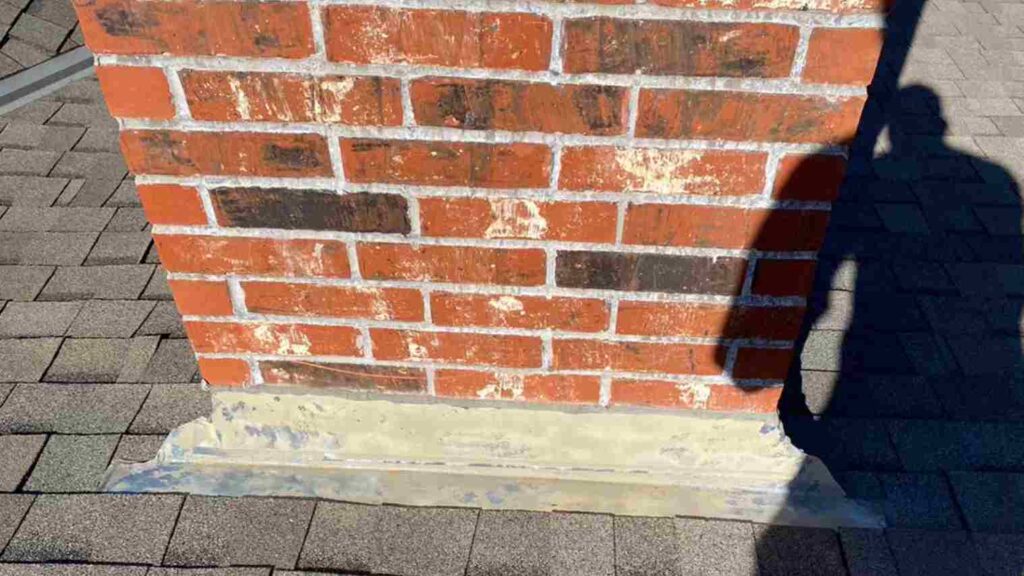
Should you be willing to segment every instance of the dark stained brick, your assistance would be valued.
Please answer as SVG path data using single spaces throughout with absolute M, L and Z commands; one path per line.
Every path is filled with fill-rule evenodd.
M 382 390 L 392 392 L 426 392 L 426 373 L 420 369 L 364 366 L 365 365 L 298 363 L 283 361 L 260 362 L 260 368 L 266 383 L 321 388 L 337 388 L 363 390 Z
M 421 125 L 454 127 L 476 130 L 487 129 L 609 135 L 622 134 L 626 132 L 628 91 L 623 87 L 578 85 L 557 86 L 546 84 L 490 80 L 431 78 L 417 81 L 412 85 L 412 97 L 417 123 Z
M 798 29 L 794 26 L 741 23 L 714 23 L 660 20 L 630 20 L 599 17 L 573 20 L 566 23 L 565 67 L 567 72 L 668 75 L 746 77 L 781 77 L 789 75 L 799 36 Z
M 346 194 L 312 190 L 268 189 L 252 188 L 224 188 L 211 190 L 211 197 L 218 222 L 222 225 L 247 228 L 273 228 L 359 232 L 399 233 L 406 234 L 410 231 L 406 200 L 401 196 L 393 194 L 356 193 Z
M 648 292 L 722 294 L 729 295 L 738 293 L 745 275 L 746 263 L 745 259 L 725 257 L 714 259 L 708 257 L 600 252 L 573 252 L 558 253 L 556 268 L 556 283 L 561 287 Z

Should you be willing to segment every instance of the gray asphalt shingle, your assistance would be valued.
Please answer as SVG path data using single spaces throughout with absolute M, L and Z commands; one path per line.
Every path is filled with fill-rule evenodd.
M 187 384 L 154 384 L 152 390 L 131 425 L 130 432 L 134 434 L 165 434 L 184 423 L 209 415 L 212 410 L 211 393 L 207 390 L 203 390 L 199 384 L 191 383 Z
M 57 352 L 61 342 L 60 338 L 28 338 L 24 339 L 0 339 L 0 382 L 38 382 Z
M 100 482 L 119 440 L 119 435 L 72 436 L 60 435 L 51 435 L 25 485 L 24 490 L 34 492 L 98 492 Z
M 32 337 L 63 336 L 78 314 L 82 306 L 82 302 L 11 302 L 5 306 L 0 314 L 0 337 L 17 337 L 21 338 Z
M 477 510 L 432 508 L 409 508 L 385 506 L 381 508 L 381 521 L 379 527 L 381 543 L 381 553 L 378 559 L 376 571 L 386 573 L 399 573 L 411 576 L 430 576 L 462 575 L 466 570 L 478 514 Z
M 381 515 L 380 507 L 376 506 L 322 501 L 317 504 L 298 565 L 301 568 L 329 570 L 344 570 L 362 572 L 369 572 L 373 570 L 380 552 L 378 533 Z
M 761 576 L 845 576 L 846 572 L 838 537 L 834 531 L 826 529 L 758 525 L 753 528 L 757 545 L 757 553 Z
M 955 490 L 957 501 L 966 518 L 968 526 L 972 531 L 983 532 L 995 532 L 1020 533 L 1024 532 L 1024 474 L 993 472 L 952 472 L 949 476 Z
M 37 298 L 41 300 L 61 300 L 104 299 L 121 300 L 136 299 L 142 293 L 154 270 L 154 265 L 137 265 L 90 266 L 84 267 L 58 267 Z
M 95 300 L 86 302 L 80 313 L 74 320 L 67 333 L 70 337 L 108 338 L 129 338 L 135 333 L 150 314 L 154 306 L 153 302 L 112 300 L 106 301 Z M 0 314 L 0 328 L 3 323 L 3 316 Z
M 142 382 L 151 383 L 169 382 L 171 383 L 192 382 L 198 369 L 194 353 L 187 339 L 162 339 L 151 359 L 141 379 Z
M 85 261 L 86 265 L 103 265 L 136 264 L 141 263 L 151 240 L 151 235 L 147 232 L 120 232 L 106 231 L 100 235 Z
M 9 209 L 0 220 L 0 231 L 23 232 L 101 232 L 111 220 L 115 212 L 113 208 L 51 207 L 15 206 Z
M 965 576 L 982 576 L 980 560 L 976 549 L 965 532 L 945 532 L 909 529 L 893 529 L 885 532 L 901 576 L 933 576 L 937 574 L 955 574 Z
M 504 572 L 515 573 L 544 573 L 574 575 L 611 575 L 615 573 L 613 521 L 611 516 L 583 514 L 481 511 L 469 563 L 468 575 L 484 575 Z
M 118 460 L 126 462 L 145 462 L 151 460 L 155 457 L 165 438 L 165 435 L 122 435 L 112 460 Z
M 146 576 L 147 567 L 141 566 L 60 563 L 56 564 L 28 563 L 10 564 L 0 564 L 0 576 Z
M 185 503 L 163 562 L 171 566 L 223 566 L 235 564 L 270 565 L 280 568 L 295 567 L 316 503 L 310 500 L 267 498 L 222 498 L 190 496 Z
M 78 495 L 43 494 L 37 497 L 32 507 L 1 558 L 6 561 L 71 561 L 158 564 L 162 557 L 183 500 L 182 496 L 170 495 L 82 494 Z
M 749 523 L 689 518 L 676 518 L 675 525 L 679 544 L 680 574 L 684 576 L 730 576 L 742 574 L 757 574 L 758 569 L 757 556 L 757 549 L 752 527 Z
M 614 524 L 615 575 L 620 576 L 676 576 L 680 573 L 679 540 L 675 530 L 675 524 L 672 518 L 615 517 Z
M 0 494 L 0 554 L 4 549 L 8 541 L 12 537 L 28 510 L 32 502 L 34 497 L 28 494 Z
M 840 529 L 840 538 L 847 567 L 850 576 L 898 576 L 896 566 L 882 530 L 864 529 Z
M 57 384 L 20 384 L 14 389 L 0 408 L 0 433 L 20 433 L 49 432 L 67 434 L 108 434 L 125 432 L 149 392 L 148 385 Z
M 46 374 L 45 379 L 49 382 L 116 382 L 126 359 L 131 341 L 126 339 L 108 338 L 67 338 L 63 343 L 58 354 Z
M 11 492 L 17 489 L 33 466 L 47 438 L 45 435 L 0 435 L 0 492 Z
M 4 299 L 24 301 L 31 301 L 38 295 L 54 272 L 55 268 L 51 266 L 10 266 L 0 265 L 0 299 Z

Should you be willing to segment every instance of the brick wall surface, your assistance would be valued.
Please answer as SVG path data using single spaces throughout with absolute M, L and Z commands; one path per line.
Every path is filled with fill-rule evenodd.
M 435 0 L 319 1 L 77 0 L 76 6 L 111 112 L 120 119 L 123 146 L 205 379 L 216 385 L 299 385 L 446 397 L 773 412 L 803 315 L 816 255 L 845 165 L 843 150 L 856 128 L 881 45 L 882 6 L 871 0 L 653 0 L 533 1 Z

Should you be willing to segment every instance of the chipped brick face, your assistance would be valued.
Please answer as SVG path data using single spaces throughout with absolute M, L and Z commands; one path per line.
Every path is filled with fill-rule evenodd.
M 854 135 L 880 50 L 883 0 L 467 0 L 454 6 L 438 0 L 323 2 L 264 0 L 74 0 L 87 41 L 98 57 L 99 75 L 111 112 L 122 120 L 122 145 L 204 377 L 217 386 L 287 386 L 471 400 L 747 412 L 774 412 L 801 326 L 818 252 L 845 169 L 844 149 Z

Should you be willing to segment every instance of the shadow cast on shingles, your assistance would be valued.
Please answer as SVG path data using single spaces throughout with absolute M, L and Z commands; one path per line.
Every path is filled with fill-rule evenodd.
M 1024 251 L 1020 186 L 1002 166 L 946 144 L 947 126 L 940 97 L 926 85 L 898 86 L 926 0 L 901 0 L 886 19 L 886 42 L 857 134 L 847 144 L 851 149 L 849 170 L 833 208 L 794 361 L 784 388 L 778 412 L 794 445 L 821 459 L 833 470 L 897 471 L 887 436 L 867 437 L 857 421 L 895 419 L 1024 420 L 1024 367 L 1021 328 L 1024 287 Z M 764 525 L 756 530 L 757 556 L 761 575 L 835 574 L 846 571 L 836 532 Z M 843 544 L 887 556 L 891 551 L 882 533 L 850 533 L 843 535 Z M 804 186 L 819 175 L 813 162 L 806 162 L 792 172 L 786 185 Z M 836 474 L 845 488 L 856 497 L 872 497 L 843 480 L 856 477 Z M 880 442 L 877 458 L 870 456 L 872 442 Z M 847 549 L 845 562 L 856 562 Z

